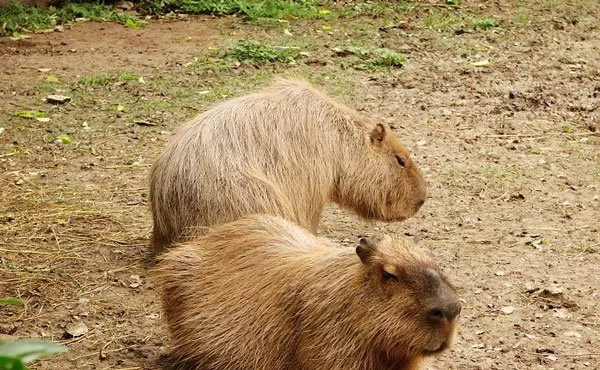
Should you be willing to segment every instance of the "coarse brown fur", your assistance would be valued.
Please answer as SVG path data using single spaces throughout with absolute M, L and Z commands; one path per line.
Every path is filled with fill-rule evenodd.
M 192 230 L 232 221 L 246 214 L 261 213 L 281 216 L 315 232 L 325 204 L 332 201 L 354 211 L 365 218 L 386 221 L 399 221 L 413 216 L 426 199 L 426 185 L 420 171 L 411 159 L 407 149 L 401 144 L 388 126 L 371 122 L 352 110 L 335 102 L 305 82 L 281 79 L 268 89 L 222 103 L 204 112 L 180 128 L 152 168 L 150 178 L 150 200 L 153 218 L 152 255 L 156 255 L 173 242 L 187 240 Z
M 414 370 L 419 368 L 423 359 L 441 352 L 451 345 L 460 309 L 457 295 L 440 270 L 422 251 L 401 238 L 384 237 L 378 244 L 362 238 L 357 249 L 339 246 L 279 217 L 264 215 L 250 215 L 230 223 L 217 226 L 208 234 L 172 248 L 161 255 L 153 275 L 161 290 L 163 307 L 173 342 L 173 356 L 195 370 Z

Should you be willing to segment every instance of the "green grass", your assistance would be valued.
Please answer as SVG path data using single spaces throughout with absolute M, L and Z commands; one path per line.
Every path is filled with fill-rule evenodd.
M 460 17 L 453 13 L 445 11 L 430 11 L 422 20 L 424 26 L 428 28 L 439 30 L 445 30 L 449 29 L 460 22 Z
M 138 82 L 141 76 L 134 74 L 132 74 L 127 72 L 122 74 L 117 77 L 119 81 L 128 82 Z
M 487 178 L 494 179 L 507 179 L 510 175 L 510 174 L 506 168 L 505 168 L 501 165 L 495 164 L 493 164 L 488 166 L 483 169 L 483 176 Z
M 110 8 L 100 4 L 80 4 L 70 3 L 59 9 L 53 7 L 45 8 L 41 8 L 26 6 L 16 3 L 12 3 L 0 9 L 0 35 L 11 35 L 26 30 L 32 30 L 49 29 L 59 25 L 73 21 L 77 18 L 85 18 L 94 21 L 110 21 L 120 23 L 132 27 L 143 26 L 146 22 L 130 15 L 120 14 Z
M 594 253 L 598 253 L 600 246 L 600 244 L 595 244 L 597 245 L 577 245 L 573 248 L 579 253 L 587 253 L 591 254 Z
M 162 14 L 170 12 L 180 12 L 194 14 L 214 14 L 221 15 L 240 14 L 249 19 L 270 18 L 277 19 L 296 18 L 311 18 L 320 16 L 314 0 L 263 0 L 259 1 L 255 0 L 141 0 L 138 9 L 144 13 L 155 14 Z
M 95 75 L 83 77 L 77 80 L 76 84 L 80 86 L 97 87 L 104 87 L 110 84 L 118 82 L 138 82 L 140 78 L 140 75 L 124 72 L 118 75 L 105 74 Z
M 290 47 L 272 47 L 253 40 L 239 40 L 227 49 L 221 54 L 221 58 L 234 60 L 242 63 L 249 64 L 274 63 L 274 62 L 285 63 L 295 63 L 296 59 L 300 56 L 298 48 Z
M 404 54 L 396 51 L 385 48 L 374 49 L 372 60 L 371 62 L 373 66 L 399 67 L 401 67 L 404 63 Z
M 92 87 L 105 86 L 111 83 L 113 80 L 110 76 L 106 74 L 101 74 L 103 75 L 96 75 L 80 78 L 77 82 L 78 85 L 88 86 Z
M 483 18 L 481 19 L 474 19 L 471 21 L 471 25 L 474 30 L 486 30 L 492 28 L 498 27 L 498 24 L 494 19 L 490 18 Z
M 567 124 L 566 124 L 561 127 L 561 131 L 564 133 L 573 133 L 574 131 L 573 127 L 571 125 Z
M 513 19 L 513 23 L 519 24 L 526 23 L 530 21 L 530 17 L 526 14 L 522 12 L 520 12 L 516 14 Z
M 396 17 L 402 13 L 411 12 L 419 7 L 411 0 L 398 0 L 394 1 L 376 0 L 374 1 L 357 1 L 335 7 L 335 13 L 352 18 L 361 16 L 374 18 L 391 17 Z
M 358 70 L 373 70 L 379 67 L 401 67 L 404 63 L 405 59 L 403 54 L 400 52 L 385 48 L 370 48 L 350 46 L 346 48 L 334 48 L 334 51 L 337 57 L 344 58 L 341 62 L 341 67 L 346 68 L 351 67 Z

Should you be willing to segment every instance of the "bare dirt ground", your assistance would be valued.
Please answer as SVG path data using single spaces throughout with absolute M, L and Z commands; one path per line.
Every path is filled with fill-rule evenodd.
M 0 335 L 12 338 L 42 337 L 68 344 L 69 352 L 37 362 L 34 369 L 152 369 L 169 346 L 156 293 L 140 260 L 147 248 L 151 221 L 146 199 L 148 169 L 175 127 L 216 101 L 254 89 L 280 74 L 304 75 L 346 103 L 393 124 L 423 170 L 430 186 L 430 198 L 416 217 L 398 224 L 368 223 L 332 206 L 324 217 L 321 233 L 351 245 L 358 234 L 398 233 L 413 237 L 433 255 L 455 284 L 464 302 L 456 348 L 430 364 L 428 369 L 600 369 L 600 135 L 600 4 L 594 0 L 573 2 L 537 0 L 526 4 L 516 1 L 465 1 L 458 11 L 429 1 L 402 13 L 371 16 L 366 12 L 351 18 L 248 23 L 238 18 L 190 17 L 172 21 L 153 21 L 149 27 L 131 30 L 116 24 L 79 23 L 61 33 L 34 34 L 24 40 L 0 39 L 0 207 L 0 296 L 20 296 L 26 305 L 0 308 Z M 211 50 L 248 37 L 273 45 L 298 45 L 308 56 L 295 64 L 225 65 L 211 56 Z M 407 59 L 403 68 L 366 71 L 340 68 L 340 59 L 330 49 L 350 43 L 403 50 Z M 51 92 L 72 96 L 72 103 L 55 107 L 43 101 Z M 41 111 L 51 122 L 15 117 L 15 111 Z M 499 27 L 473 30 L 474 19 L 492 18 Z M 88 332 L 72 339 L 64 333 L 83 323 Z M 59 134 L 68 134 L 72 144 L 55 141 Z

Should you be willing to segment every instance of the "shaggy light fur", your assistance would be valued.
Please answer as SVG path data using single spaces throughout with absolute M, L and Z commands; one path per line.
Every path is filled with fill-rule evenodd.
M 408 243 L 405 239 L 386 237 L 377 244 L 363 239 L 357 249 L 339 246 L 279 217 L 251 214 L 231 223 L 216 226 L 212 232 L 181 245 L 175 246 L 159 256 L 158 265 L 154 267 L 155 280 L 161 289 L 163 307 L 173 342 L 173 355 L 194 370 L 412 370 L 419 369 L 423 358 L 442 352 L 451 345 L 460 309 L 457 295 L 435 264 L 419 249 Z
M 222 103 L 204 112 L 180 128 L 152 168 L 150 178 L 150 200 L 153 218 L 152 255 L 156 255 L 173 242 L 189 239 L 193 230 L 232 221 L 246 214 L 261 213 L 281 216 L 315 232 L 324 207 L 330 200 L 354 211 L 364 218 L 386 221 L 401 221 L 414 215 L 426 199 L 426 185 L 421 174 L 408 152 L 386 125 L 372 123 L 354 111 L 335 102 L 306 83 L 293 80 L 279 80 L 271 88 Z

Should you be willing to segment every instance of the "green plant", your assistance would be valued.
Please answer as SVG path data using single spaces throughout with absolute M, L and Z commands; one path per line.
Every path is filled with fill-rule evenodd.
M 585 245 L 581 244 L 583 245 L 578 245 L 574 247 L 575 250 L 580 253 L 587 253 L 591 254 L 594 253 L 598 253 L 600 245 L 600 244 L 592 245 Z
M 485 18 L 481 19 L 473 19 L 472 22 L 472 28 L 475 30 L 484 30 L 496 27 L 499 26 L 497 22 L 491 18 Z
M 492 164 L 484 168 L 483 175 L 487 178 L 504 179 L 508 177 L 509 177 L 509 173 L 507 169 L 501 165 L 496 164 Z
M 125 72 L 118 76 L 118 78 L 120 81 L 127 82 L 136 82 L 140 80 L 140 76 L 138 75 Z
M 23 301 L 19 298 L 15 297 L 1 297 L 0 300 L 0 306 L 15 305 L 23 305 Z M 0 214 L 0 221 L 2 218 L 2 214 Z
M 396 51 L 385 48 L 374 49 L 372 63 L 375 67 L 376 66 L 401 67 L 404 63 L 404 54 Z
M 0 342 L 0 370 L 27 370 L 26 364 L 46 356 L 57 353 L 63 352 L 67 349 L 63 346 L 52 342 L 40 340 L 23 340 L 9 343 L 4 343 Z
M 334 48 L 335 55 L 339 57 L 347 57 L 349 58 L 341 62 L 342 67 L 351 67 L 360 70 L 372 70 L 378 67 L 401 67 L 404 63 L 404 55 L 400 52 L 385 48 L 377 48 L 373 49 L 350 46 L 344 49 L 340 48 Z
M 172 12 L 180 12 L 196 14 L 214 14 L 221 15 L 240 14 L 250 19 L 267 18 L 280 19 L 294 17 L 309 18 L 314 17 L 318 17 L 319 13 L 313 0 L 264 0 L 260 1 L 250 0 L 141 0 L 137 9 L 144 13 L 157 14 Z
M 99 75 L 84 77 L 80 78 L 77 82 L 77 84 L 87 86 L 93 87 L 100 86 L 105 86 L 109 84 L 112 80 L 112 78 L 106 74 L 101 74 L 103 75 Z
M 444 30 L 449 28 L 458 23 L 461 19 L 455 14 L 450 12 L 442 11 L 430 11 L 423 19 L 422 21 L 425 27 L 436 29 Z
M 222 53 L 221 57 L 235 60 L 246 64 L 269 63 L 277 62 L 284 63 L 293 63 L 299 55 L 299 52 L 297 48 L 289 47 L 272 47 L 253 40 L 239 40 Z
M 573 127 L 571 125 L 567 124 L 566 124 L 561 127 L 561 131 L 564 133 L 573 133 L 574 131 Z
M 0 8 L 0 35 L 11 35 L 23 30 L 31 30 L 46 29 L 54 27 L 58 25 L 73 21 L 78 18 L 85 18 L 94 21 L 110 21 L 129 25 L 140 26 L 147 23 L 130 15 L 120 14 L 108 7 L 101 4 L 67 3 L 64 7 L 60 8 L 51 7 L 47 8 L 41 8 L 23 5 L 17 2 L 12 2 L 5 6 Z

